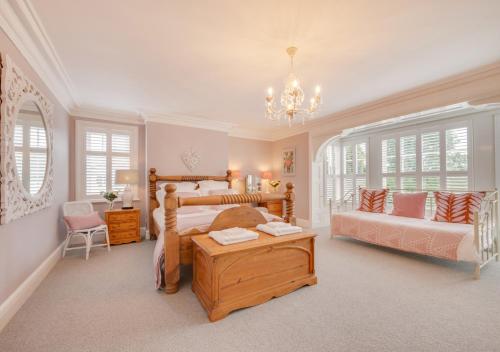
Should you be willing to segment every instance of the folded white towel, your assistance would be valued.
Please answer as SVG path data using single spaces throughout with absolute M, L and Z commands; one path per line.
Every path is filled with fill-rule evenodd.
M 266 223 L 266 225 L 272 228 L 281 228 L 293 226 L 289 223 L 288 223 L 280 221 L 273 221 L 271 222 Z
M 271 227 L 266 224 L 259 224 L 256 228 L 261 231 L 265 232 L 274 236 L 278 236 L 291 234 L 298 233 L 302 232 L 303 228 L 296 226 L 289 225 L 291 226 L 286 226 L 274 228 Z
M 256 239 L 260 236 L 256 232 L 240 228 L 232 228 L 228 229 L 219 231 L 213 231 L 209 232 L 209 236 L 222 245 L 227 245 Z

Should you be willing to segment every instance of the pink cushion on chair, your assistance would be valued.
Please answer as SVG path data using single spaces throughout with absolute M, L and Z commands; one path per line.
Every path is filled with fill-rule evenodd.
M 423 219 L 425 216 L 425 205 L 428 193 L 426 192 L 404 193 L 397 192 L 393 192 L 393 210 L 391 215 Z
M 64 216 L 64 219 L 70 228 L 70 229 L 75 230 L 90 229 L 104 224 L 106 223 L 102 220 L 97 211 L 92 212 L 86 215 L 72 216 Z

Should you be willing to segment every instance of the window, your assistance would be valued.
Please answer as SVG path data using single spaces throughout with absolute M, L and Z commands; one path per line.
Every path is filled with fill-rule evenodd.
M 86 121 L 77 121 L 76 128 L 77 145 L 76 152 L 76 161 L 77 199 L 84 199 L 100 198 L 101 193 L 109 191 L 122 191 L 126 185 L 121 185 L 115 184 L 115 171 L 121 169 L 130 169 L 137 168 L 137 127 L 88 122 Z
M 453 127 L 449 126 L 438 126 L 415 131 L 402 132 L 389 136 L 382 137 L 380 145 L 381 155 L 381 166 L 382 186 L 392 189 L 401 189 L 405 191 L 423 190 L 430 191 L 441 189 L 457 191 L 468 189 L 470 176 L 469 167 L 469 128 L 466 122 L 462 126 Z M 430 196 L 427 202 L 427 208 L 433 208 L 434 200 Z M 392 203 L 392 199 L 388 199 L 389 207 Z
M 367 183 L 367 143 L 363 141 L 364 142 L 344 142 L 342 146 L 343 165 L 342 170 L 342 187 L 341 194 L 343 199 L 349 196 L 350 193 L 354 193 L 356 202 L 358 199 L 358 192 L 356 192 L 359 187 L 366 187 Z

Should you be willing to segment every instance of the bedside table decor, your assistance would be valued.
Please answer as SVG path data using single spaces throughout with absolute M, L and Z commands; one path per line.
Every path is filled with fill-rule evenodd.
M 140 231 L 140 210 L 135 208 L 136 209 L 119 209 L 109 210 L 105 212 L 105 219 L 108 226 L 109 235 L 111 244 L 120 244 L 134 242 L 141 242 Z
M 126 186 L 121 194 L 122 204 L 122 209 L 133 209 L 133 194 L 131 189 L 131 185 L 138 183 L 139 173 L 138 175 L 138 170 L 128 169 L 124 169 L 122 170 L 116 170 L 115 178 L 116 180 L 116 184 L 125 184 Z

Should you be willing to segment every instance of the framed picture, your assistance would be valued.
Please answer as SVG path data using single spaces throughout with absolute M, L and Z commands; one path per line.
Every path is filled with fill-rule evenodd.
M 284 148 L 282 154 L 282 176 L 295 176 L 296 162 L 296 153 L 295 148 Z

